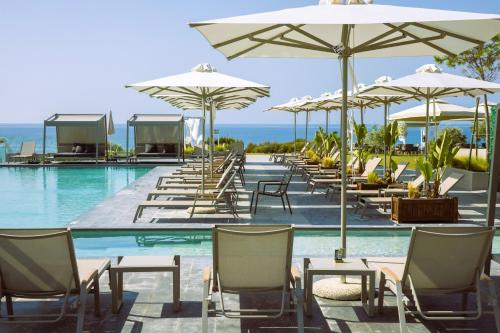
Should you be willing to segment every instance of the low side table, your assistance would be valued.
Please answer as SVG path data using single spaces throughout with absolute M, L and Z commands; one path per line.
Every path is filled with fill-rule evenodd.
M 123 273 L 128 272 L 172 272 L 173 278 L 173 283 L 172 287 L 173 291 L 173 308 L 176 313 L 180 308 L 180 256 L 176 255 L 174 256 L 132 256 L 118 257 L 118 262 L 117 266 L 112 266 L 110 270 L 110 281 L 112 292 L 112 313 L 118 313 L 123 303 Z
M 311 314 L 312 299 L 313 295 L 313 277 L 316 275 L 343 276 L 361 276 L 361 282 L 362 286 L 361 291 L 361 299 L 363 307 L 371 318 L 374 314 L 375 280 L 375 270 L 367 267 L 365 263 L 360 259 L 346 259 L 341 263 L 336 263 L 332 257 L 328 258 L 304 258 L 304 265 L 305 311 L 306 315 L 310 316 Z M 367 278 L 369 278 L 369 287 L 367 292 Z M 367 299 L 367 293 L 368 295 L 368 302 Z

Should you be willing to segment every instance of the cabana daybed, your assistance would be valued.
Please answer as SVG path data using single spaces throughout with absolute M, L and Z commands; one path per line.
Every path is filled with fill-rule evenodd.
M 45 159 L 46 143 L 46 127 L 56 127 L 57 147 L 57 151 L 54 155 L 54 159 L 58 160 L 93 159 L 97 163 L 100 158 L 106 158 L 107 135 L 106 130 L 106 114 L 55 114 L 44 121 L 43 148 L 43 154 Z
M 183 141 L 184 137 L 184 119 L 182 115 L 150 114 L 134 114 L 127 122 L 127 158 L 128 160 L 129 138 L 129 127 L 134 127 L 134 138 L 135 156 L 138 158 L 156 158 L 177 157 L 178 162 L 180 162 L 181 155 L 184 161 Z

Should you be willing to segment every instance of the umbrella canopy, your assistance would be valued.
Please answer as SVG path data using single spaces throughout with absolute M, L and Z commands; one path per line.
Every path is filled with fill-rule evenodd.
M 330 111 L 335 110 L 340 110 L 342 107 L 342 103 L 337 100 L 333 99 L 334 94 L 329 92 L 325 92 L 318 97 L 306 102 L 306 105 L 312 109 L 317 110 L 321 110 L 325 111 L 326 119 L 325 126 L 327 135 L 329 131 L 329 115 Z
M 365 93 L 391 96 L 396 95 L 405 95 L 412 96 L 417 99 L 426 99 L 426 122 L 429 123 L 430 111 L 430 99 L 451 96 L 473 96 L 486 94 L 500 91 L 500 85 L 492 82 L 483 81 L 446 73 L 443 73 L 435 64 L 428 64 L 422 66 L 417 69 L 415 74 L 410 75 L 388 82 L 375 84 L 370 88 L 365 90 Z M 425 153 L 427 156 L 429 133 L 428 124 L 425 131 L 426 142 L 425 147 Z
M 450 56 L 482 44 L 493 37 L 500 29 L 500 15 L 484 14 L 417 8 L 369 4 L 342 5 L 332 0 L 322 0 L 318 6 L 308 6 L 194 23 L 190 26 L 196 28 L 208 41 L 214 47 L 230 59 L 241 57 L 267 57 L 322 58 L 341 59 L 342 91 L 341 135 L 342 147 L 346 147 L 347 137 L 347 123 L 348 59 L 354 55 L 362 57 L 411 56 Z M 346 173 L 342 171 L 341 190 L 341 253 L 345 255 L 346 241 L 347 207 L 347 180 Z M 347 170 L 347 150 L 341 149 L 341 170 Z
M 180 74 L 128 85 L 126 87 L 165 101 L 176 107 L 183 109 L 199 109 L 203 110 L 203 122 L 205 123 L 205 115 L 208 105 L 210 113 L 210 162 L 212 166 L 214 149 L 213 136 L 214 110 L 232 108 L 240 109 L 245 107 L 256 101 L 260 97 L 268 97 L 270 88 L 264 85 L 223 74 L 217 72 L 216 68 L 208 64 L 199 64 L 193 68 L 190 72 Z M 202 177 L 204 180 L 204 157 L 202 160 Z M 203 125 L 203 142 L 205 142 L 205 125 Z M 204 156 L 204 143 L 202 148 Z M 204 189 L 204 184 L 202 181 L 202 189 Z
M 441 100 L 434 100 L 430 102 L 430 117 L 433 122 L 438 122 L 452 120 L 469 120 L 474 118 L 475 110 L 461 106 L 448 103 L 447 101 Z M 391 121 L 395 120 L 413 123 L 418 122 L 423 122 L 425 125 L 426 117 L 426 104 L 423 104 L 389 115 L 389 120 Z M 479 111 L 478 118 L 484 118 L 484 111 Z

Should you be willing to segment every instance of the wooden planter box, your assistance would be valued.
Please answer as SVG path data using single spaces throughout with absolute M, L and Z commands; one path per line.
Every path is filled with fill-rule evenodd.
M 391 208 L 391 219 L 398 223 L 431 223 L 435 222 L 446 223 L 457 223 L 458 219 L 458 198 L 454 197 L 446 198 L 422 198 L 412 199 L 408 198 L 392 197 Z
M 381 188 L 386 188 L 388 184 L 384 183 L 378 183 L 374 184 L 364 183 L 357 183 L 357 188 L 360 190 L 377 190 Z

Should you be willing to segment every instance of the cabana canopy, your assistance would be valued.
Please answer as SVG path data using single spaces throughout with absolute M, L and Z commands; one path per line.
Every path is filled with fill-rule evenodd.
M 44 121 L 43 153 L 45 156 L 46 146 L 46 127 L 56 127 L 57 143 L 57 153 L 53 156 L 61 158 L 91 158 L 95 157 L 97 163 L 98 158 L 106 156 L 107 135 L 106 128 L 106 114 L 55 114 Z
M 134 140 L 135 152 L 137 157 L 148 157 L 159 158 L 176 156 L 180 160 L 183 144 L 184 132 L 184 119 L 182 115 L 152 114 L 134 114 L 127 122 L 127 156 L 128 158 L 129 136 L 129 127 L 134 127 Z

